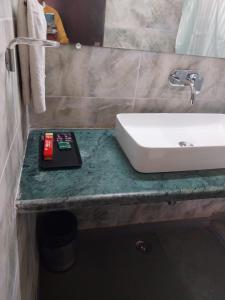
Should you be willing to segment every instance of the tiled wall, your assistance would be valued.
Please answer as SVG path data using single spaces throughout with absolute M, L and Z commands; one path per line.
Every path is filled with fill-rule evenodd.
M 31 126 L 36 128 L 53 127 L 109 128 L 114 127 L 116 114 L 123 112 L 182 112 L 225 113 L 225 59 L 219 59 L 177 55 L 173 54 L 161 54 L 145 52 L 85 47 L 80 51 L 75 50 L 74 46 L 69 45 L 56 49 L 48 49 L 47 56 L 47 79 L 46 86 L 47 112 L 40 115 L 31 114 Z M 189 87 L 181 88 L 176 88 L 168 86 L 168 75 L 173 68 L 190 69 L 196 69 L 202 73 L 204 80 L 202 91 L 194 105 L 190 105 L 190 91 Z
M 137 49 L 174 53 L 175 51 L 175 44 L 182 11 L 183 0 L 126 0 L 107 0 L 106 3 L 105 25 L 104 40 L 104 46 L 109 47 L 127 49 Z
M 26 141 L 28 124 L 26 112 L 21 103 L 21 99 L 19 91 L 17 79 L 18 77 L 16 73 L 8 73 L 5 66 L 5 59 L 4 54 L 8 43 L 15 36 L 14 29 L 14 19 L 17 0 L 1 0 L 0 3 L 0 90 L 0 139 L 1 143 L 0 158 L 0 249 L 0 300 L 15 300 L 20 299 L 27 300 L 32 298 L 24 298 L 21 294 L 21 285 L 24 284 L 22 277 L 20 281 L 20 269 L 17 236 L 17 219 L 14 203 L 18 189 L 19 177 L 24 153 L 24 149 Z
M 20 300 L 38 300 L 38 290 L 39 268 L 39 259 L 37 250 L 36 233 L 36 214 L 21 214 L 17 216 L 17 226 L 18 248 L 19 255 L 20 275 L 20 293 L 21 297 Z

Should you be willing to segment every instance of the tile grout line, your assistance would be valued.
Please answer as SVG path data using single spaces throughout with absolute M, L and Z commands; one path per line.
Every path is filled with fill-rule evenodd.
M 92 97 L 88 96 L 69 96 L 61 95 L 59 96 L 46 96 L 46 99 L 51 99 L 51 100 L 55 98 L 62 98 L 66 99 L 64 98 L 75 99 L 101 99 L 99 100 L 104 99 L 102 100 L 107 99 L 123 99 L 127 100 L 128 99 L 130 100 L 134 98 L 135 97 L 113 97 L 105 96 L 107 97 L 101 96 L 96 96 Z
M 110 96 L 104 97 L 96 97 L 80 96 L 82 97 L 76 96 L 66 96 L 60 95 L 62 96 L 46 96 L 46 100 L 54 101 L 53 100 L 53 99 L 58 98 L 66 99 L 83 100 L 92 100 L 90 99 L 97 100 L 95 99 L 104 100 L 102 101 L 112 99 L 116 100 L 120 99 L 121 100 L 132 100 L 135 98 L 133 97 L 117 97 L 119 96 L 113 97 L 108 97 Z M 160 98 L 152 97 L 139 97 L 135 100 L 139 99 L 142 100 L 167 100 L 172 98 L 170 97 L 158 97 Z M 180 98 L 178 99 L 184 98 L 182 99 L 186 99 L 186 95 L 182 95 L 178 97 Z M 211 98 L 206 98 L 206 97 L 203 99 L 210 101 L 211 101 Z
M 137 74 L 135 88 L 133 100 L 132 107 L 132 113 L 134 110 L 134 108 L 136 100 L 138 85 L 139 83 L 140 71 L 142 59 L 142 55 L 143 54 L 139 53 L 139 58 L 138 63 Z

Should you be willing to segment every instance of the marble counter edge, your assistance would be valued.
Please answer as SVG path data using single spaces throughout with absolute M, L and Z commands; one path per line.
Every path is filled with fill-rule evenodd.
M 150 192 L 128 193 L 124 194 L 120 193 L 116 194 L 94 195 L 81 196 L 69 197 L 37 199 L 29 200 L 17 199 L 15 203 L 16 208 L 19 213 L 28 213 L 49 211 L 65 209 L 74 209 L 91 207 L 95 206 L 112 205 L 116 206 L 131 205 L 158 203 L 166 202 L 170 205 L 174 203 L 174 202 L 192 200 L 205 200 L 213 198 L 214 199 L 225 199 L 225 191 L 201 191 L 196 192 L 192 191 L 193 192 L 182 192 L 178 194 L 174 193 L 162 192 L 163 193 Z

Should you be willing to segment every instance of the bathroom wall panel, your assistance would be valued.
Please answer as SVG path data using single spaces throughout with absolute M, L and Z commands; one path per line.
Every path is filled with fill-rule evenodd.
M 0 204 L 0 237 L 1 241 L 0 246 L 0 261 L 1 271 L 0 282 L 1 300 L 21 300 L 20 295 L 20 278 L 19 257 L 17 240 L 16 221 L 16 211 L 14 207 L 14 200 L 16 197 L 19 180 L 19 174 L 21 167 L 24 148 L 19 131 L 15 136 L 9 156 L 7 165 L 0 182 L 1 199 Z
M 19 256 L 20 278 L 21 278 L 20 283 L 20 288 L 21 300 L 25 299 L 26 300 L 33 300 L 37 299 L 38 293 L 39 261 L 38 256 L 37 250 L 36 233 L 36 214 L 23 214 L 17 216 L 17 225 L 18 247 Z
M 104 125 L 105 128 L 110 128 L 115 125 L 116 114 L 125 111 L 132 112 L 132 109 L 134 101 L 131 97 L 131 99 L 95 98 L 84 98 L 62 97 L 47 97 L 47 112 L 40 115 L 32 114 L 32 123 L 33 127 L 38 127 L 40 126 L 46 128 L 77 128 L 91 128 L 100 127 Z
M 24 154 L 24 150 L 27 136 L 28 127 L 26 111 L 21 102 L 18 81 L 18 77 L 16 73 L 8 73 L 5 64 L 5 50 L 10 40 L 15 37 L 14 30 L 14 14 L 16 10 L 17 1 L 1 0 L 0 5 L 0 36 L 1 40 L 0 47 L 0 136 L 1 144 L 0 167 L 0 192 L 1 196 L 0 203 L 0 269 L 1 273 L 0 280 L 0 300 L 33 300 L 29 294 L 27 298 L 21 298 L 21 282 L 24 282 L 20 274 L 19 255 L 17 237 L 17 227 L 16 212 L 14 202 L 17 195 L 21 168 Z M 26 282 L 28 287 L 31 281 Z
M 189 101 L 183 99 L 177 98 L 172 101 L 166 98 L 164 99 L 136 99 L 133 112 L 140 113 L 175 113 L 173 112 L 180 113 L 185 113 L 183 112 L 190 113 L 225 113 L 225 96 L 223 99 L 221 96 L 221 100 L 215 100 L 214 98 L 208 99 L 202 99 L 201 101 L 197 101 L 194 106 L 190 105 Z M 186 96 L 190 98 L 190 95 Z M 182 106 L 181 104 L 182 101 Z
M 102 97 L 125 98 L 133 97 L 135 92 L 135 86 L 138 72 L 139 62 L 139 53 L 131 51 L 121 51 L 110 49 L 83 47 L 81 51 L 76 51 L 72 45 L 68 45 L 59 49 L 47 49 L 46 62 L 47 62 L 46 71 L 46 92 L 47 96 L 95 97 L 104 98 Z
M 8 151 L 13 139 L 14 134 L 16 125 L 13 94 L 12 91 L 12 78 L 6 71 L 4 55 L 5 49 L 9 41 L 13 36 L 13 27 L 12 20 L 0 20 L 0 36 L 2 37 L 0 45 L 0 79 L 1 77 L 0 84 L 0 117 L 1 123 L 0 136 L 0 140 L 3 141 L 1 149 L 0 164 L 0 176 L 1 176 L 8 155 Z
M 5 0 L 2 0 L 1 2 L 0 17 L 1 19 L 10 18 L 12 17 L 11 5 L 10 5 L 9 1 Z
M 217 93 L 218 89 L 225 89 L 223 84 L 225 73 L 224 69 L 225 65 L 225 60 L 223 59 L 204 58 L 200 57 L 179 55 L 149 53 L 143 52 L 140 68 L 140 74 L 137 86 L 136 98 L 169 99 L 167 100 L 173 101 L 179 98 L 182 99 L 181 106 L 184 104 L 183 101 L 187 100 L 191 90 L 188 87 L 180 88 L 171 87 L 168 83 L 168 74 L 174 69 L 182 69 L 199 70 L 202 74 L 204 78 L 204 81 L 201 92 L 197 99 L 201 101 L 204 99 L 209 99 L 211 100 L 218 96 L 219 100 L 222 95 Z
M 169 54 L 161 54 L 145 52 L 85 47 L 80 51 L 75 50 L 73 46 L 69 45 L 59 49 L 48 49 L 46 60 L 46 72 L 47 76 L 46 87 L 47 113 L 40 115 L 36 115 L 31 112 L 31 126 L 36 128 L 47 127 L 72 127 L 111 128 L 115 126 L 115 113 L 126 112 L 176 112 L 223 113 L 225 98 L 225 59 L 207 58 Z M 168 85 L 168 73 L 175 68 L 199 70 L 204 78 L 203 88 L 194 105 L 190 105 L 190 88 L 175 88 Z M 106 109 L 102 109 L 105 104 Z

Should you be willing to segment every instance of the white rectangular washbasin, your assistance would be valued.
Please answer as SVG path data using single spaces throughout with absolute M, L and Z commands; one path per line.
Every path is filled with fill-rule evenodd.
M 125 153 L 134 169 L 139 172 L 146 173 L 182 171 L 192 170 L 213 169 L 225 168 L 225 115 L 221 114 L 175 114 L 136 113 L 132 114 L 118 114 L 116 120 L 116 137 L 121 147 Z

